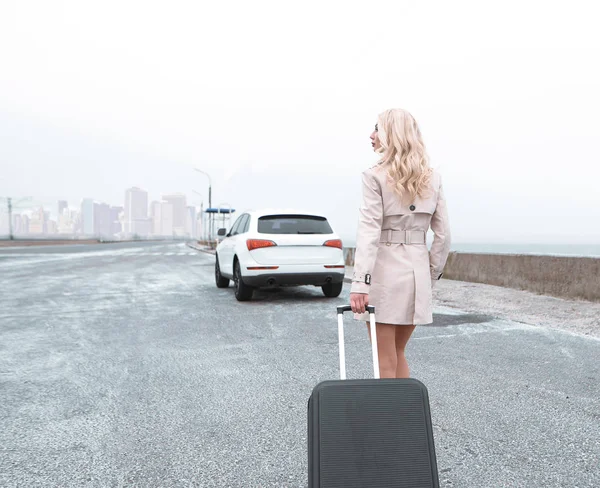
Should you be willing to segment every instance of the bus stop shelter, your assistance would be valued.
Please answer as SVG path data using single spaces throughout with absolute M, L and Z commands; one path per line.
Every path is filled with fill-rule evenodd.
M 230 228 L 231 222 L 231 217 L 234 212 L 235 214 L 235 209 L 228 207 L 223 207 L 218 207 L 207 208 L 204 212 L 208 215 L 209 227 L 209 240 L 213 240 L 216 234 L 214 228 L 215 220 L 221 218 L 220 223 L 220 227 Z

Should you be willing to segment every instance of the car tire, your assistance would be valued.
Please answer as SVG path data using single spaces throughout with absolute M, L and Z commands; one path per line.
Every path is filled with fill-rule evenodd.
M 341 283 L 328 283 L 322 286 L 322 290 L 325 296 L 333 298 L 338 297 L 341 293 L 343 289 L 343 282 L 339 282 Z
M 236 258 L 234 265 L 234 278 L 235 292 L 235 296 L 238 301 L 248 301 L 252 299 L 254 289 L 243 282 L 243 278 L 241 272 L 241 268 L 239 262 Z
M 220 271 L 220 267 L 219 263 L 218 256 L 216 256 L 215 265 L 215 278 L 216 286 L 219 288 L 226 288 L 229 286 L 230 280 L 222 276 Z

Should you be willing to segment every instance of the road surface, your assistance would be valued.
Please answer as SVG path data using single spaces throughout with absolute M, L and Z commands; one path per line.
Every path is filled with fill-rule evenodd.
M 216 289 L 213 276 L 213 256 L 195 251 L 182 244 L 134 244 L 0 250 L 0 486 L 91 486 L 306 487 L 306 402 L 314 385 L 339 374 L 335 307 L 348 302 L 348 284 L 340 298 L 326 299 L 319 289 L 307 287 L 259 294 L 253 302 L 237 303 L 231 289 Z M 441 487 L 600 487 L 600 341 L 595 338 L 437 306 L 434 325 L 417 328 L 407 352 L 413 375 L 429 388 Z M 368 377 L 372 374 L 366 328 L 348 316 L 346 341 L 348 377 Z

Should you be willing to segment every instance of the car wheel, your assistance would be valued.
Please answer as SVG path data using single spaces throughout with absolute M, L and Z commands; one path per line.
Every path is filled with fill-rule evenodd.
M 251 300 L 253 293 L 253 288 L 245 284 L 242 277 L 241 272 L 241 268 L 239 263 L 236 259 L 234 266 L 234 278 L 235 292 L 235 296 L 238 301 L 246 301 Z
M 221 275 L 219 261 L 217 255 L 215 263 L 215 278 L 216 286 L 219 288 L 226 288 L 229 286 L 230 280 L 226 278 Z
M 338 297 L 341 293 L 343 289 L 343 282 L 339 282 L 341 283 L 328 283 L 322 286 L 322 290 L 325 296 L 335 298 L 333 297 Z

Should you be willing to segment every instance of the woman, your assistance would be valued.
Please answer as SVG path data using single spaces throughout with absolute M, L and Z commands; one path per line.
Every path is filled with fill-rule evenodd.
M 439 174 L 430 168 L 420 130 L 411 114 L 401 109 L 391 109 L 380 114 L 374 131 L 370 136 L 375 153 L 382 155 L 377 165 L 363 172 L 363 195 L 358 228 L 354 271 L 350 300 L 355 319 L 368 320 L 365 307 L 369 304 L 375 306 L 376 327 L 381 378 L 409 378 L 409 370 L 405 355 L 405 347 L 416 325 L 432 323 L 432 286 L 441 277 L 450 249 L 450 234 L 447 210 Z M 431 250 L 427 250 L 426 235 L 430 226 L 434 234 Z

